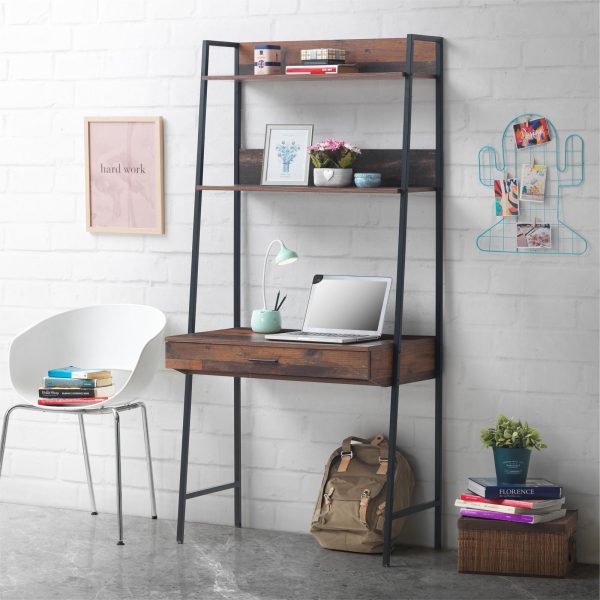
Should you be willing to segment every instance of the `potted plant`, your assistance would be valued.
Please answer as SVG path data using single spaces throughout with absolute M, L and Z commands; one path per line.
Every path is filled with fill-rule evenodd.
M 345 187 L 351 185 L 352 181 L 352 166 L 361 151 L 357 146 L 338 140 L 329 138 L 307 148 L 314 168 L 313 178 L 315 186 Z
M 531 427 L 527 424 L 500 414 L 494 427 L 483 429 L 479 437 L 484 445 L 493 449 L 496 473 L 498 484 L 526 484 L 528 468 L 532 449 L 540 450 L 548 446 L 542 442 L 540 434 L 537 429 Z

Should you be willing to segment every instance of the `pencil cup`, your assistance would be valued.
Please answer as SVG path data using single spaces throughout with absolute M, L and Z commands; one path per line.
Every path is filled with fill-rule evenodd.
M 251 327 L 254 332 L 266 334 L 271 333 L 278 333 L 281 329 L 281 315 L 279 311 L 275 310 L 258 309 L 253 311 L 251 321 Z

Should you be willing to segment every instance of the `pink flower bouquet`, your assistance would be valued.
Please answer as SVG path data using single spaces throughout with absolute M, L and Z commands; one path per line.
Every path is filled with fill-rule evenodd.
M 341 169 L 350 168 L 358 156 L 361 152 L 360 148 L 344 141 L 328 138 L 323 141 L 308 147 L 311 161 L 315 168 L 339 168 Z

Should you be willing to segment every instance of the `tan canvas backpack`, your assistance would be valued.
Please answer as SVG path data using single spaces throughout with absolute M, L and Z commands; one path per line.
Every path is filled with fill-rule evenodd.
M 323 548 L 366 553 L 381 553 L 383 549 L 383 533 L 386 492 L 388 447 L 387 441 L 382 434 L 368 440 L 352 436 L 345 439 L 340 447 L 330 457 L 325 467 L 323 480 L 317 500 L 310 531 Z M 395 453 L 394 496 L 393 510 L 397 511 L 409 506 L 414 484 L 413 471 L 403 455 L 397 449 Z M 392 525 L 392 544 L 397 539 L 403 524 L 403 519 L 396 519 Z

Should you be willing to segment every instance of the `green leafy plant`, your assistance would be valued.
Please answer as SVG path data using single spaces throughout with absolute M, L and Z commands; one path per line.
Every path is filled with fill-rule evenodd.
M 315 168 L 350 168 L 362 151 L 356 145 L 350 144 L 344 141 L 328 138 L 328 139 L 308 147 L 311 162 Z
M 499 414 L 495 427 L 488 428 L 481 430 L 480 439 L 484 446 L 495 448 L 520 448 L 541 450 L 548 447 L 542 440 L 538 430 L 529 426 L 527 422 L 523 422 Z

